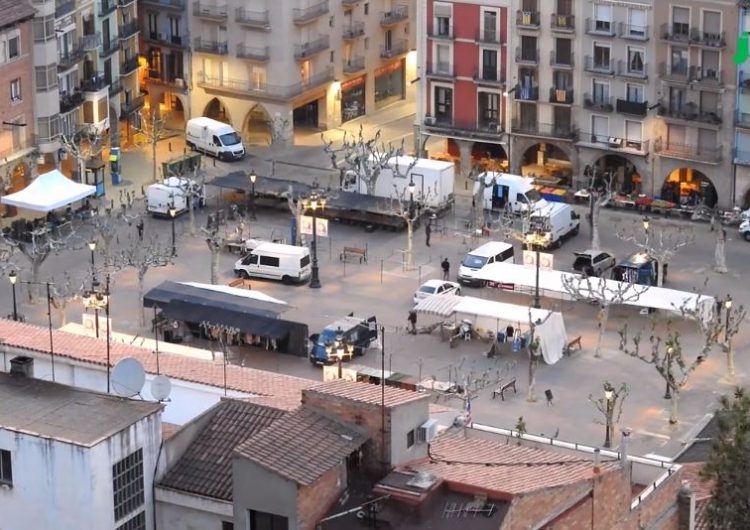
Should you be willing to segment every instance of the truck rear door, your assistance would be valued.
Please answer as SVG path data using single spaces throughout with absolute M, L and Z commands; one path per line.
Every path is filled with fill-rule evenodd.
M 367 319 L 368 331 L 368 335 L 370 343 L 376 341 L 378 337 L 378 329 L 376 316 L 373 315 Z

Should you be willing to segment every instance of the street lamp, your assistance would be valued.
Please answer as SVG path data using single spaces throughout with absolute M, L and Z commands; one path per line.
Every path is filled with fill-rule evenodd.
M 168 212 L 171 219 L 172 241 L 172 257 L 177 257 L 176 249 L 175 226 L 175 219 L 177 212 L 174 202 L 169 206 Z
M 410 219 L 413 219 L 414 213 L 414 195 L 416 188 L 416 186 L 413 180 L 413 175 L 410 175 L 410 181 L 408 185 L 408 190 L 410 199 L 409 206 L 409 213 Z
M 101 309 L 105 310 L 107 324 L 106 329 L 107 382 L 107 392 L 110 393 L 110 325 L 109 321 L 110 309 L 110 277 L 107 273 L 104 293 L 100 291 L 96 288 L 99 286 L 98 282 L 93 283 L 92 290 L 84 293 L 83 298 L 83 303 L 86 308 L 93 308 L 95 312 L 96 326 L 96 337 L 99 338 L 99 332 L 98 313 Z
M 250 202 L 251 210 L 250 219 L 256 220 L 255 192 L 255 184 L 257 177 L 255 170 L 251 169 L 249 176 L 251 183 L 251 191 Z
M 613 425 L 613 415 L 614 403 L 613 399 L 614 395 L 614 388 L 608 383 L 604 383 L 604 393 L 606 404 L 606 410 L 605 417 L 606 421 L 605 430 L 605 437 L 604 448 L 611 448 L 611 444 Z
M 671 371 L 672 357 L 674 353 L 674 349 L 672 346 L 668 346 L 666 350 L 667 359 L 666 376 L 667 381 L 666 384 L 666 388 L 664 396 L 664 399 L 670 399 L 672 398 L 670 382 L 671 376 Z
M 16 294 L 16 289 L 17 275 L 15 271 L 11 271 L 8 277 L 9 281 L 12 285 L 13 303 L 13 320 L 18 321 L 17 307 Z
M 643 227 L 645 234 L 646 239 L 645 244 L 646 248 L 648 248 L 649 243 L 649 239 L 650 233 L 649 235 L 650 220 L 648 217 L 644 217 L 642 221 Z
M 319 276 L 319 271 L 317 255 L 317 215 L 317 211 L 325 208 L 326 198 L 319 195 L 317 191 L 313 191 L 310 196 L 302 200 L 304 210 L 312 210 L 312 233 L 313 237 L 312 246 L 312 273 L 309 288 L 321 288 Z
M 729 335 L 730 315 L 733 301 L 731 295 L 728 296 L 724 303 L 725 309 L 725 341 L 728 345 L 729 339 Z
M 91 254 L 91 258 L 92 280 L 92 285 L 96 281 L 95 262 L 95 252 L 97 244 L 96 240 L 91 240 L 88 244 Z

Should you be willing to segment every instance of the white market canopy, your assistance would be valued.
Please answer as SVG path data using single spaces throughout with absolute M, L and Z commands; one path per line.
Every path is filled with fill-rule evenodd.
M 63 207 L 92 195 L 96 192 L 95 186 L 78 183 L 69 179 L 58 170 L 53 170 L 37 177 L 26 187 L 20 191 L 0 198 L 0 202 L 4 204 L 34 211 L 47 212 Z
M 535 322 L 542 321 L 536 327 L 535 333 L 540 339 L 542 354 L 546 364 L 555 364 L 562 356 L 563 350 L 567 344 L 567 337 L 563 318 L 561 313 L 472 297 L 466 297 L 454 295 L 434 295 L 421 300 L 414 309 L 416 312 L 446 318 L 454 316 L 473 316 L 477 319 L 489 320 L 494 321 L 496 331 L 503 330 L 505 324 L 528 327 L 531 319 Z M 500 322 L 505 323 L 501 329 Z

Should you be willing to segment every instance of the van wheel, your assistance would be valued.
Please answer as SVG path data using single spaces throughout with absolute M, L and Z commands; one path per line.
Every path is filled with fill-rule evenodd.
M 240 273 L 240 277 L 244 279 L 250 279 L 250 276 L 248 272 L 244 270 L 241 270 Z
M 186 145 L 191 151 L 195 151 L 195 144 L 194 144 L 191 142 L 187 141 L 186 144 Z
M 282 283 L 286 285 L 290 285 L 292 282 L 292 280 L 290 276 L 285 275 L 285 276 L 282 277 Z
M 750 231 L 747 231 L 743 233 L 743 237 L 745 240 L 746 241 L 750 242 Z
M 580 225 L 578 226 L 577 226 L 573 229 L 572 234 L 573 236 L 577 236 L 579 233 L 580 229 Z

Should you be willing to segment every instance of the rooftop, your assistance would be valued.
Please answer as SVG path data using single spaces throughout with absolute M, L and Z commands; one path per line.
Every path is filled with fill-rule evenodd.
M 495 498 L 505 499 L 517 495 L 541 489 L 560 486 L 594 478 L 595 474 L 592 459 L 534 448 L 478 439 L 471 439 L 443 436 L 436 439 L 431 445 L 428 459 L 411 463 L 409 469 L 428 473 L 443 480 L 445 484 L 467 486 Z M 599 475 L 619 468 L 619 462 L 603 461 L 600 465 Z
M 357 431 L 309 408 L 303 406 L 295 411 L 289 413 L 238 446 L 235 452 L 251 461 L 300 485 L 310 485 L 366 442 L 366 438 Z
M 161 486 L 228 501 L 232 501 L 232 455 L 234 448 L 285 415 L 286 411 L 257 405 L 234 399 L 224 399 L 214 407 L 213 415 L 206 425 L 197 433 L 184 453 L 161 481 Z
M 163 407 L 160 403 L 126 399 L 34 378 L 0 372 L 0 428 L 12 431 L 78 445 L 90 447 L 129 427 L 140 420 L 157 412 Z
M 338 397 L 356 402 L 381 406 L 382 388 L 378 385 L 338 379 L 316 385 L 314 387 L 305 389 L 303 393 L 303 404 L 305 396 L 321 395 Z M 422 393 L 385 386 L 385 406 L 389 408 L 417 401 L 429 401 L 429 394 Z
M 33 17 L 35 12 L 30 3 L 24 1 L 10 0 L 0 0 L 0 28 L 4 28 Z
M 225 367 L 223 363 L 189 357 L 175 354 L 161 353 L 159 357 L 160 365 L 160 373 L 174 380 L 180 380 L 223 389 L 225 369 L 228 390 L 244 392 L 261 396 L 273 397 L 276 406 L 280 408 L 293 409 L 299 406 L 302 390 L 317 385 L 317 381 L 231 365 Z M 106 367 L 106 356 L 105 339 L 83 336 L 53 329 L 55 356 Z M 47 328 L 0 318 L 0 338 L 8 347 L 43 353 L 49 353 L 49 333 Z M 111 365 L 126 357 L 134 357 L 142 363 L 147 373 L 156 374 L 156 360 L 151 350 L 121 343 L 111 343 Z

